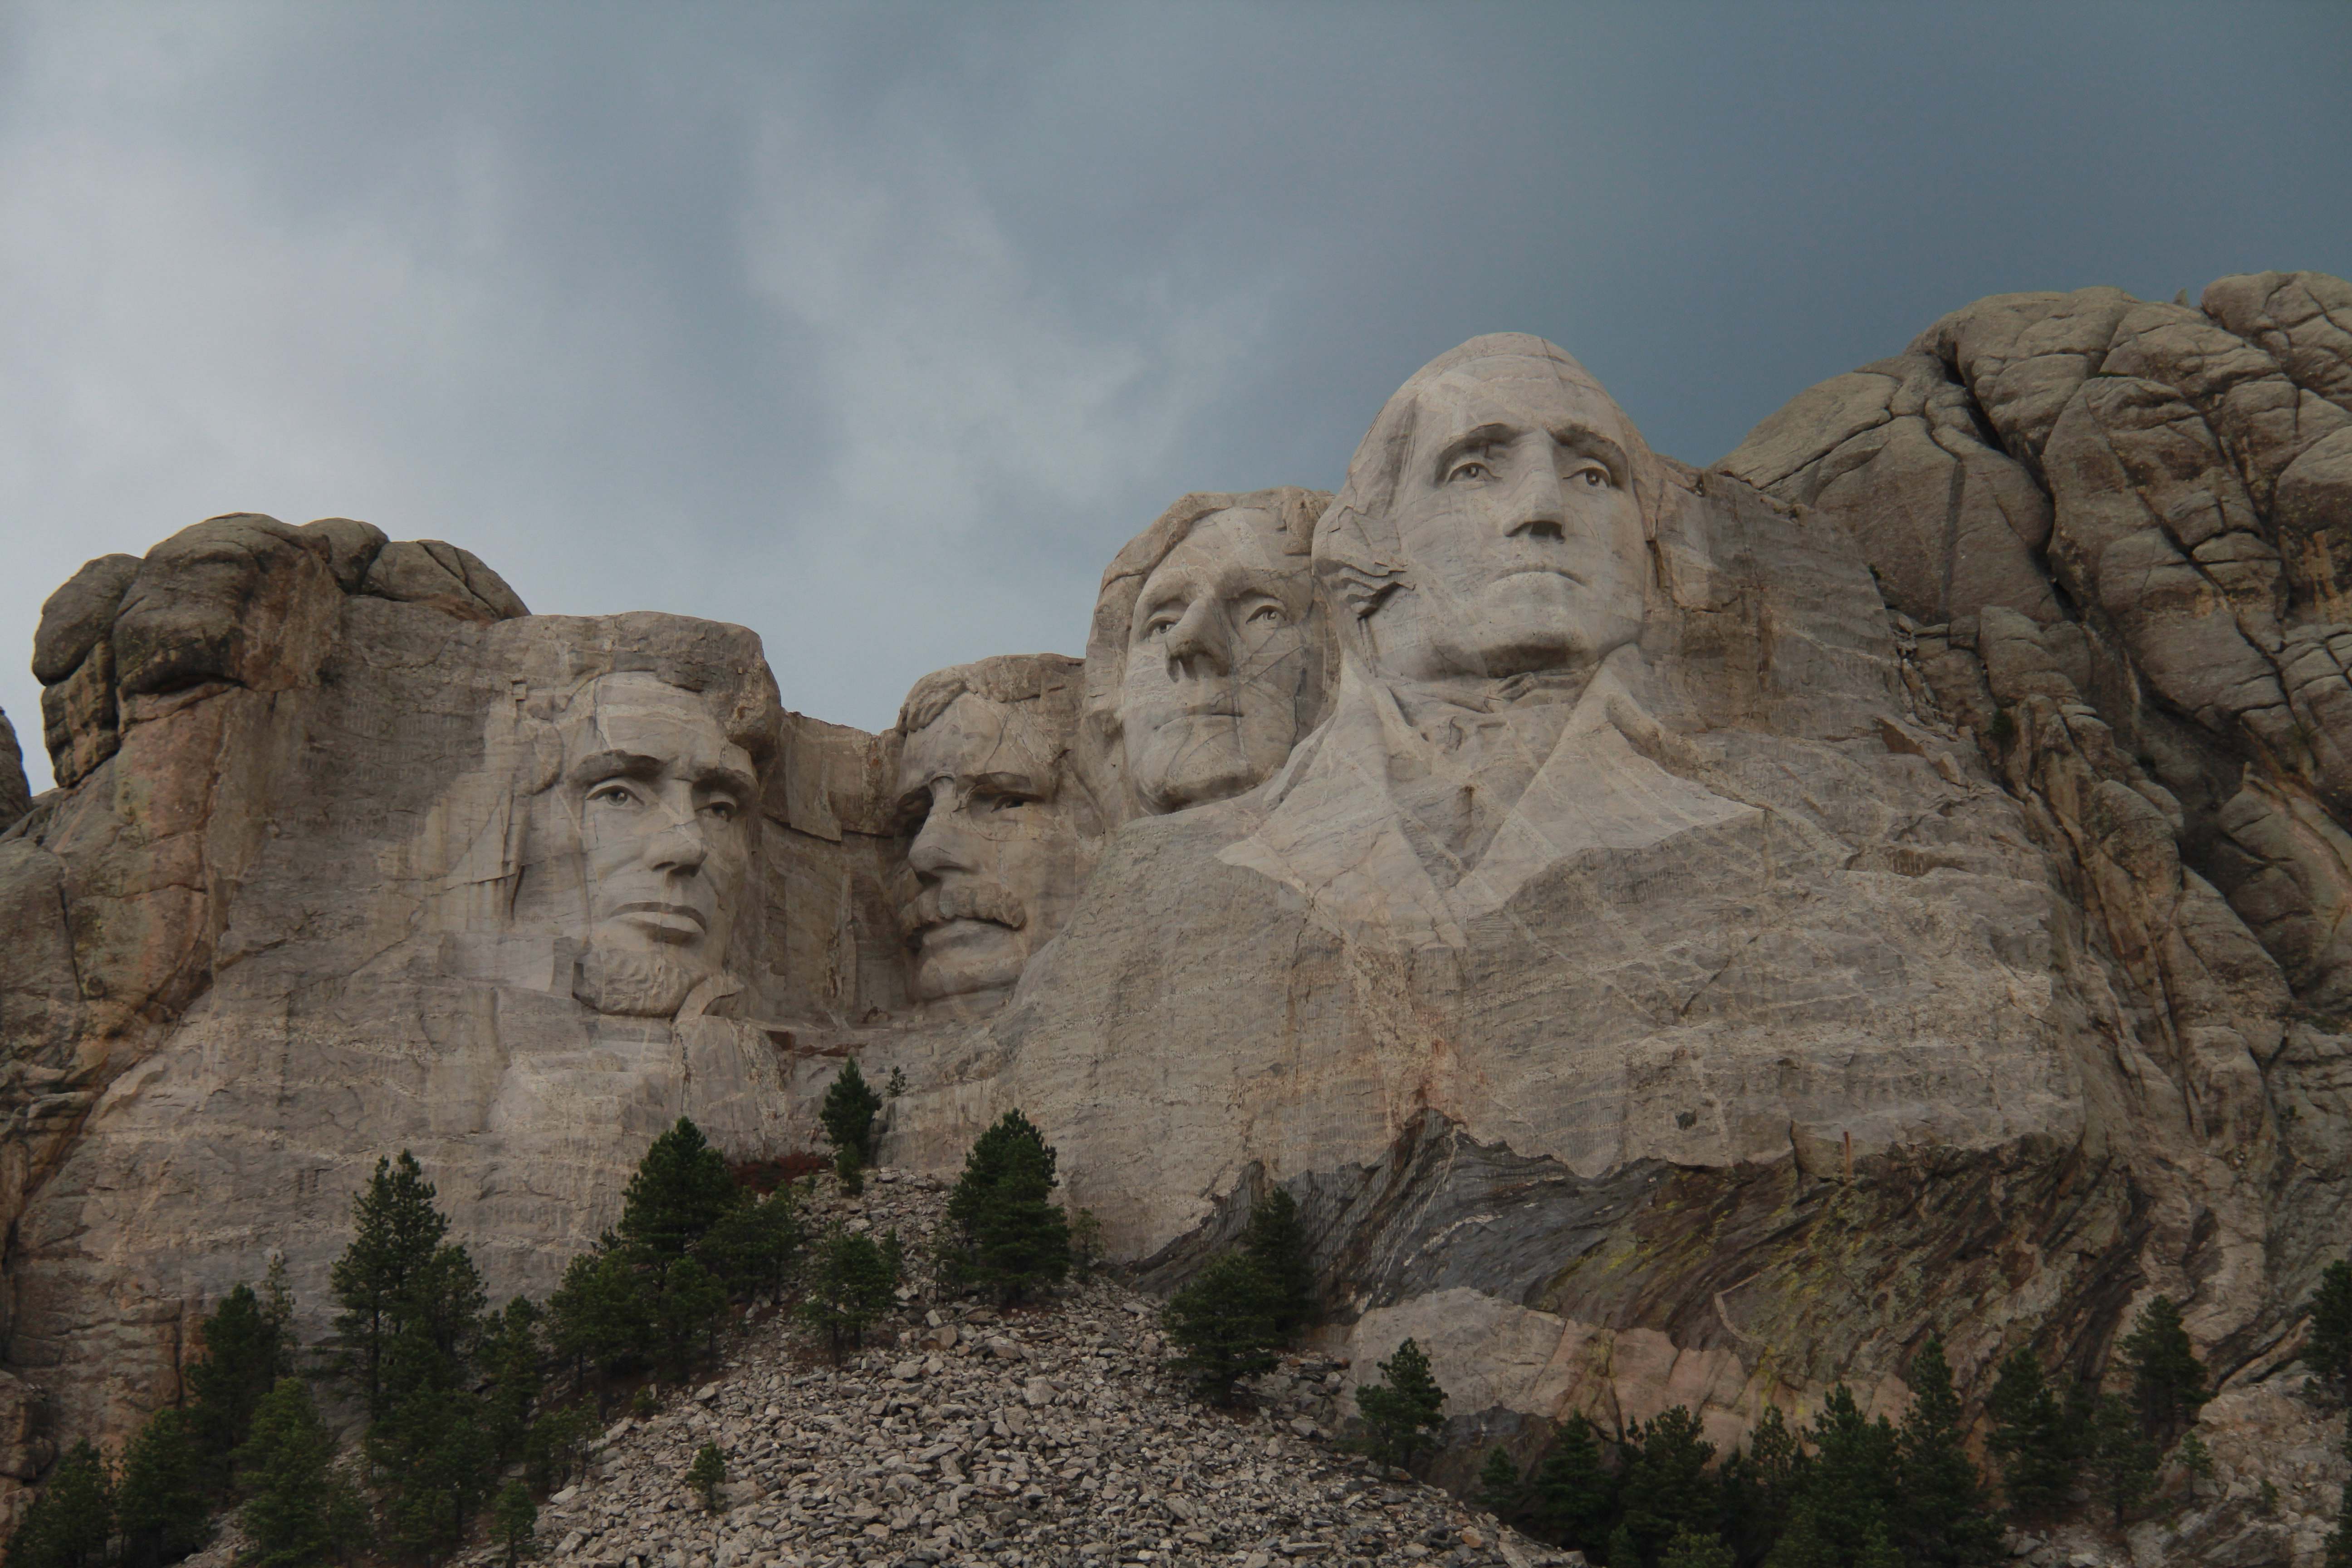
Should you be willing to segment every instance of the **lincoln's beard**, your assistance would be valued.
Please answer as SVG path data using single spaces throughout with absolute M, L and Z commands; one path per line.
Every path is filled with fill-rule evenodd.
M 713 967 L 705 962 L 683 960 L 667 952 L 624 946 L 593 937 L 589 948 L 577 963 L 572 989 L 573 996 L 601 1015 L 655 1017 L 673 1017 L 696 986 L 713 975 Z

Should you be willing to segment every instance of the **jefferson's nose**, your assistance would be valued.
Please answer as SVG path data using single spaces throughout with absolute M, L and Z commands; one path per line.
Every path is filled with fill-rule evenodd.
M 1503 516 L 1507 536 L 1559 539 L 1563 535 L 1565 517 L 1562 489 L 1549 442 L 1544 452 L 1535 460 L 1522 463 L 1517 483 L 1512 487 Z
M 1204 593 L 1193 602 L 1167 637 L 1166 650 L 1170 677 L 1175 679 L 1195 679 L 1229 674 L 1232 663 L 1224 616 L 1213 595 Z

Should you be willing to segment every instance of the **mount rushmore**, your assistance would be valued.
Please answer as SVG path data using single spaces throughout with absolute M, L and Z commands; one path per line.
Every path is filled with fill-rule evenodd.
M 1455 1419 L 1496 1426 L 1691 1405 L 1719 1442 L 1842 1380 L 1891 1409 L 1911 1351 L 1940 1333 L 1967 1391 L 2017 1347 L 2093 1370 L 2137 1303 L 2169 1293 L 2216 1372 L 2257 1381 L 2292 1358 L 2312 1280 L 2343 1249 L 2352 1089 L 2352 284 L 2313 273 L 2258 273 L 2164 304 L 2103 289 L 1992 297 L 1937 321 L 1904 352 L 1804 392 L 1707 469 L 1661 456 L 1568 353 L 1526 335 L 1482 336 L 1432 361 L 1378 410 L 1336 496 L 1298 489 L 1184 496 L 1109 563 L 1079 657 L 1013 653 L 925 676 L 879 736 L 787 711 L 751 632 L 671 615 L 534 616 L 481 560 L 352 520 L 224 515 L 84 568 L 47 600 L 33 650 L 55 789 L 32 797 L 0 731 L 0 1470 L 26 1484 L 74 1437 L 119 1436 L 174 1394 L 194 1322 L 274 1249 L 318 1313 L 352 1193 L 382 1151 L 415 1150 L 496 1290 L 538 1292 L 610 1222 L 647 1140 L 683 1113 L 741 1162 L 813 1148 L 816 1100 L 845 1058 L 907 1083 L 884 1123 L 887 1163 L 948 1172 L 980 1128 L 1017 1105 L 1058 1145 L 1067 1192 L 1148 1283 L 1179 1281 L 1277 1185 L 1300 1201 L 1337 1351 L 1364 1359 L 1414 1335 L 1433 1355 Z

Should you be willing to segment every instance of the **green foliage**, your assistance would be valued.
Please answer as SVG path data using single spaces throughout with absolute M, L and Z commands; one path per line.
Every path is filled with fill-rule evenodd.
M 693 1363 L 698 1349 L 715 1354 L 718 1330 L 726 1318 L 728 1304 L 727 1289 L 696 1258 L 687 1256 L 670 1266 L 654 1300 L 654 1325 L 666 1363 L 674 1375 L 682 1376 Z
M 731 1294 L 739 1298 L 781 1294 L 788 1279 L 792 1264 L 802 1242 L 802 1230 L 789 1186 L 779 1188 L 763 1199 L 746 1195 L 721 1214 L 696 1248 L 696 1254 Z
M 1701 1437 L 1698 1419 L 1685 1406 L 1675 1406 L 1627 1436 L 1622 1460 L 1620 1489 L 1622 1521 L 1645 1559 L 1661 1561 L 1675 1540 L 1683 1534 L 1714 1540 L 1717 1520 L 1719 1491 L 1705 1473 L 1717 1450 Z
M 167 1406 L 152 1416 L 124 1449 L 116 1495 L 117 1527 L 122 1537 L 121 1559 L 125 1568 L 157 1568 L 178 1560 L 205 1544 L 210 1534 L 206 1469 L 189 1411 Z
M 495 1464 L 502 1468 L 522 1456 L 530 1426 L 530 1411 L 543 1388 L 545 1353 L 541 1333 L 541 1313 L 530 1301 L 518 1295 L 484 1326 L 479 1360 L 488 1383 L 484 1396 L 484 1417 Z
M 13 1568 L 97 1568 L 106 1561 L 106 1548 L 114 1530 L 115 1502 L 112 1479 L 102 1458 L 87 1440 L 78 1442 L 50 1473 L 44 1493 L 28 1508 L 8 1542 L 6 1560 Z
M 685 1257 L 739 1201 L 736 1181 L 726 1162 L 692 1121 L 683 1118 L 651 1143 L 625 1194 L 624 1211 L 617 1228 L 620 1238 L 638 1248 L 657 1280 L 676 1260 Z
M 2095 1495 L 2111 1508 L 2118 1528 L 2154 1489 L 2161 1452 L 2147 1434 L 2143 1418 L 2133 1404 L 2115 1395 L 2104 1395 L 2097 1403 L 2090 1424 L 2088 1462 Z
M 443 1388 L 415 1392 L 368 1430 L 365 1446 L 368 1457 L 383 1481 L 383 1512 L 387 1543 L 406 1555 L 430 1558 L 452 1552 L 463 1542 L 467 1523 L 492 1487 L 493 1443 L 479 1404 L 467 1389 Z
M 1526 1480 L 1505 1447 L 1498 1444 L 1488 1450 L 1477 1477 L 1475 1497 L 1479 1505 L 1505 1521 L 1515 1519 L 1525 1506 L 1528 1489 Z
M 2121 1347 L 2124 1360 L 2133 1373 L 2133 1399 L 2145 1434 L 2162 1451 L 2194 1423 L 2200 1408 L 2212 1396 L 2203 1368 L 2184 1329 L 2178 1307 L 2168 1297 L 2158 1295 L 2142 1310 Z
M 1381 1382 L 1359 1387 L 1356 1397 L 1370 1431 L 1370 1446 L 1374 1456 L 1391 1465 L 1409 1466 L 1415 1452 L 1423 1445 L 1424 1435 L 1443 1427 L 1441 1409 L 1447 1396 L 1433 1377 L 1427 1358 L 1413 1338 L 1405 1339 L 1390 1360 L 1381 1363 Z
M 1726 1534 L 1741 1562 L 1759 1563 L 1786 1531 L 1809 1475 L 1809 1463 L 1799 1440 L 1778 1406 L 1767 1406 L 1744 1451 L 1736 1448 L 1726 1459 L 1719 1475 Z
M 492 1540 L 505 1552 L 508 1568 L 515 1568 L 523 1557 L 535 1552 L 537 1508 L 530 1489 L 520 1479 L 508 1482 L 495 1501 L 492 1516 Z
M 1221 1254 L 1172 1297 L 1161 1314 L 1164 1331 L 1178 1352 L 1172 1365 L 1200 1394 L 1221 1405 L 1231 1405 L 1236 1382 L 1272 1368 L 1280 1339 L 1275 1328 L 1269 1286 L 1255 1261 L 1240 1252 Z
M 1731 1546 L 1713 1531 L 1682 1531 L 1673 1538 L 1660 1558 L 1660 1568 L 1735 1568 L 1736 1555 Z
M 342 1310 L 333 1323 L 343 1348 L 342 1367 L 358 1377 L 372 1417 L 383 1410 L 383 1364 L 398 1327 L 410 1316 L 420 1280 L 436 1260 L 448 1224 L 434 1206 L 436 1193 L 410 1152 L 403 1150 L 396 1162 L 380 1157 L 373 1179 L 352 1200 L 352 1241 L 330 1271 L 332 1292 Z
M 864 1163 L 857 1150 L 852 1145 L 843 1144 L 836 1147 L 835 1163 L 835 1174 L 845 1194 L 855 1195 L 862 1194 L 865 1187 L 863 1170 Z
M 1811 1504 L 1801 1498 L 1791 1509 L 1787 1525 L 1763 1559 L 1763 1568 L 1836 1568 L 1839 1561 L 1822 1533 Z
M 1885 1536 L 1895 1510 L 1897 1478 L 1895 1431 L 1883 1416 L 1873 1422 L 1863 1415 L 1845 1384 L 1832 1388 L 1808 1433 L 1813 1450 L 1803 1496 L 1827 1561 L 1840 1564 L 1857 1565 L 1870 1551 L 1873 1539 Z
M 2333 1529 L 2326 1540 L 2323 1568 L 2352 1568 L 2352 1479 L 2339 1490 L 2339 1501 Z M 2347 1417 L 2347 1430 L 2341 1451 L 2347 1459 L 2352 1459 L 2352 1417 Z M 15 1560 L 12 1547 L 11 1561 Z
M 1562 1544 L 1595 1555 L 1605 1551 L 1613 1498 L 1613 1479 L 1604 1468 L 1599 1436 L 1586 1416 L 1576 1413 L 1562 1427 L 1535 1469 L 1529 1483 L 1529 1518 L 1538 1531 Z
M 334 1441 L 318 1413 L 306 1383 L 292 1377 L 281 1379 L 257 1409 L 250 1437 L 237 1457 L 249 1492 L 239 1521 L 252 1546 L 250 1568 L 306 1568 L 349 1551 L 364 1532 L 365 1510 L 352 1487 L 332 1468 Z
M 185 1375 L 191 1396 L 190 1418 L 195 1449 L 208 1460 L 210 1484 L 225 1489 L 229 1481 L 228 1457 L 247 1440 L 259 1403 L 290 1368 L 278 1322 L 250 1286 L 240 1282 L 204 1321 L 199 1332 L 204 1353 L 188 1366 Z
M 2050 1384 L 2039 1359 L 2030 1349 L 2020 1349 L 2003 1362 L 1988 1404 L 1994 1426 L 1987 1445 L 2000 1464 L 2003 1494 L 2011 1515 L 2022 1519 L 2045 1518 L 2064 1505 L 2079 1470 L 2081 1457 L 2073 1422 Z
M 868 1237 L 835 1228 L 817 1249 L 804 1297 L 794 1312 L 801 1323 L 824 1337 L 832 1359 L 838 1365 L 846 1351 L 861 1342 L 864 1331 L 890 1309 L 900 1273 L 894 1257 Z
M 855 1059 L 846 1060 L 824 1096 L 818 1116 L 827 1140 L 835 1148 L 845 1170 L 854 1172 L 856 1168 L 871 1163 L 873 1130 L 872 1124 L 884 1101 L 866 1081 Z
M 1106 1266 L 1107 1258 L 1100 1220 L 1090 1208 L 1081 1208 L 1069 1220 L 1069 1241 L 1070 1265 L 1073 1275 L 1082 1282 L 1090 1279 Z
M 1056 1152 L 1019 1110 L 1009 1110 L 977 1140 L 968 1154 L 965 1169 L 945 1206 L 951 1234 L 942 1254 L 942 1271 L 955 1288 L 992 1292 L 1003 1305 L 1017 1301 L 1036 1287 L 1061 1281 L 1070 1267 L 1067 1218 L 1049 1198 L 1055 1183 Z
M 2352 1394 L 2352 1262 L 2339 1260 L 2324 1270 L 2318 1288 L 2305 1307 L 2310 1321 L 2309 1334 L 2301 1354 L 2302 1361 L 2330 1392 L 2340 1397 Z
M 901 1068 L 893 1066 L 885 1089 L 885 1093 L 887 1099 L 894 1100 L 904 1095 L 908 1091 L 908 1084 Z
M 2003 1559 L 1999 1524 L 1993 1516 L 1981 1478 L 1966 1449 L 1962 1413 L 1940 1339 L 1931 1336 L 1911 1364 L 1908 1376 L 1915 1398 L 1896 1438 L 1897 1498 L 1891 1521 L 1893 1538 L 1912 1568 L 1985 1568 Z
M 1632 1533 L 1621 1521 L 1609 1536 L 1604 1560 L 1606 1568 L 1643 1568 L 1642 1555 Z
M 1310 1248 L 1295 1201 L 1287 1192 L 1276 1187 L 1255 1204 L 1242 1238 L 1242 1250 L 1257 1266 L 1268 1286 L 1274 1328 L 1286 1342 L 1292 1341 L 1312 1322 L 1318 1310 Z
M 687 1485 L 698 1497 L 706 1511 L 717 1512 L 719 1509 L 717 1490 L 726 1480 L 727 1471 L 723 1457 L 715 1443 L 706 1441 L 698 1449 L 686 1475 Z
M 572 1258 L 548 1307 L 549 1344 L 555 1358 L 572 1365 L 575 1383 L 583 1383 L 591 1370 L 609 1374 L 623 1372 L 650 1352 L 653 1337 L 653 1315 L 649 1300 L 641 1293 L 630 1253 L 609 1237 L 593 1250 Z
M 560 1489 L 583 1468 L 589 1441 L 598 1434 L 599 1417 L 594 1406 L 582 1402 L 544 1414 L 530 1426 L 525 1443 L 526 1474 L 532 1487 L 542 1494 Z

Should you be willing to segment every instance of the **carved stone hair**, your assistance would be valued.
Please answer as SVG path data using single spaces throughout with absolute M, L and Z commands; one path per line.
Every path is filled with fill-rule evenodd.
M 1031 654 L 999 656 L 932 672 L 918 680 L 902 704 L 897 727 L 901 734 L 911 735 L 933 724 L 957 699 L 969 693 L 988 701 L 1008 705 L 1037 703 L 1039 714 L 1066 748 L 1075 725 L 1080 688 L 1080 661 L 1064 655 Z
M 1509 359 L 1549 361 L 1562 384 L 1600 406 L 1618 428 L 1611 433 L 1627 453 L 1633 487 L 1647 536 L 1654 538 L 1664 501 L 1665 472 L 1622 411 L 1587 371 L 1562 349 L 1530 333 L 1497 333 L 1475 338 L 1434 359 L 1417 372 L 1387 401 L 1352 457 L 1343 488 L 1322 517 L 1314 540 L 1314 568 L 1335 610 L 1343 643 L 1357 637 L 1357 625 L 1391 592 L 1406 584 L 1409 571 L 1393 518 L 1394 502 L 1417 430 L 1423 394 L 1435 381 L 1482 361 Z

